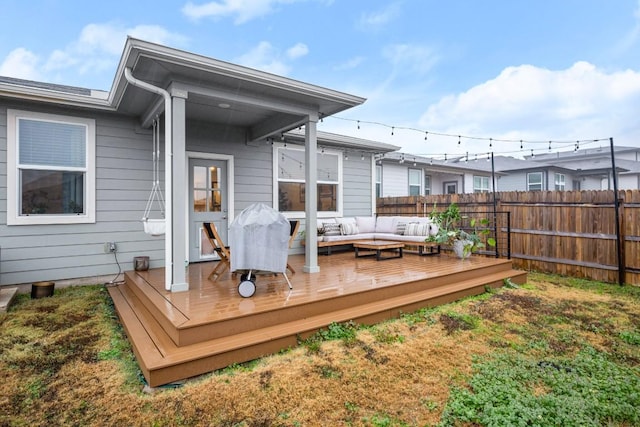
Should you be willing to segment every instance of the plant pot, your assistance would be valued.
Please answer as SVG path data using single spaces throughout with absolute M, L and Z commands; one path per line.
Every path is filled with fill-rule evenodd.
M 51 281 L 44 281 L 40 282 L 36 282 L 32 284 L 31 293 L 31 299 L 37 299 L 45 297 L 49 297 L 53 295 L 54 292 L 55 282 Z
M 471 251 L 470 250 L 465 253 L 465 249 L 464 251 L 465 246 L 468 246 L 473 245 L 473 242 L 468 240 L 457 240 L 455 241 L 454 241 L 452 246 L 453 250 L 457 257 L 461 259 L 465 259 L 469 257 L 471 255 Z

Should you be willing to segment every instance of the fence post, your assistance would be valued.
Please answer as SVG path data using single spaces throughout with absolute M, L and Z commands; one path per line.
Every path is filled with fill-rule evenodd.
M 614 198 L 615 220 L 617 249 L 618 271 L 618 284 L 623 286 L 626 275 L 625 269 L 624 250 L 623 244 L 621 238 L 620 210 L 618 188 L 617 172 L 616 170 L 613 138 L 611 136 L 610 141 L 611 159 L 613 176 Z

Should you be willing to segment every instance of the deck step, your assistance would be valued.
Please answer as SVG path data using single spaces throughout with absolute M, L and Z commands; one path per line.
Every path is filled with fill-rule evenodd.
M 411 312 L 423 307 L 429 307 L 457 300 L 467 296 L 481 294 L 486 286 L 499 287 L 507 277 L 515 283 L 523 283 L 526 279 L 526 273 L 515 270 L 505 270 L 462 281 L 446 286 L 423 290 L 313 316 L 199 343 L 178 347 L 136 295 L 124 285 L 108 288 L 128 335 L 137 334 L 134 349 L 142 371 L 152 387 L 219 369 L 234 363 L 239 363 L 267 355 L 297 344 L 298 337 L 306 337 L 334 322 L 344 322 L 352 320 L 358 323 L 369 324 L 397 316 L 403 312 Z M 142 334 L 146 339 L 138 339 Z

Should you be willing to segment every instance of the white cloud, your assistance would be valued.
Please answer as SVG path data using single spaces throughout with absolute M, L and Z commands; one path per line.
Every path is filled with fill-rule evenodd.
M 395 2 L 388 5 L 383 9 L 371 12 L 363 13 L 360 18 L 358 23 L 358 27 L 365 30 L 376 29 L 384 26 L 393 20 L 399 15 L 400 7 L 399 3 Z
M 287 50 L 287 56 L 292 59 L 296 59 L 300 57 L 302 57 L 308 54 L 309 50 L 307 45 L 303 43 L 298 43 L 293 46 Z
M 357 68 L 359 65 L 365 61 L 365 57 L 361 56 L 356 56 L 342 63 L 335 66 L 334 69 L 337 70 L 348 70 Z
M 395 44 L 387 46 L 383 49 L 383 56 L 392 63 L 397 71 L 401 70 L 414 72 L 422 74 L 428 71 L 438 62 L 439 58 L 438 54 L 430 47 L 420 45 L 404 44 Z
M 40 80 L 40 74 L 38 70 L 40 60 L 36 54 L 24 48 L 17 48 L 10 52 L 0 65 L 0 75 L 30 80 Z
M 76 40 L 71 42 L 64 49 L 56 49 L 45 55 L 38 55 L 23 48 L 16 49 L 7 56 L 0 66 L 0 75 L 14 76 L 21 78 L 60 82 L 73 85 L 79 84 L 75 78 L 68 78 L 63 74 L 70 71 L 86 76 L 99 74 L 104 71 L 113 71 L 122 52 L 127 35 L 148 41 L 166 45 L 181 45 L 186 43 L 187 39 L 179 34 L 171 32 L 161 26 L 151 25 L 140 25 L 128 28 L 117 23 L 94 23 L 86 25 L 81 31 Z M 41 60 L 40 56 L 46 59 Z
M 633 13 L 635 20 L 635 24 L 620 41 L 614 48 L 614 50 L 619 56 L 625 53 L 635 45 L 640 39 L 640 0 L 638 0 L 637 6 Z
M 208 17 L 217 19 L 235 16 L 234 23 L 238 25 L 245 23 L 251 20 L 271 13 L 275 6 L 279 4 L 284 4 L 293 3 L 300 0 L 223 0 L 219 1 L 214 1 L 198 5 L 190 1 L 186 3 L 182 10 L 183 14 L 191 19 L 197 20 Z
M 571 140 L 619 137 L 625 142 L 637 144 L 640 133 L 640 126 L 637 121 L 637 113 L 640 109 L 640 72 L 629 70 L 607 73 L 586 62 L 577 62 L 568 69 L 554 71 L 527 65 L 506 68 L 494 79 L 474 87 L 462 93 L 444 97 L 437 103 L 430 106 L 420 119 L 419 124 L 424 129 L 448 133 L 505 139 L 554 140 Z
M 278 51 L 268 42 L 262 41 L 255 47 L 243 55 L 234 59 L 234 61 L 245 66 L 280 75 L 287 75 L 291 69 L 285 63 L 278 59 Z

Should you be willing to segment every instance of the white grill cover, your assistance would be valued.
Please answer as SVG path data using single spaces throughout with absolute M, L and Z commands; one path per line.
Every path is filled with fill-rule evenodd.
M 230 225 L 229 234 L 229 243 L 231 255 L 231 271 L 244 270 L 259 270 L 280 273 L 284 273 L 286 269 L 290 231 L 290 224 L 286 217 L 276 210 L 262 203 L 255 203 L 248 207 L 239 214 Z

